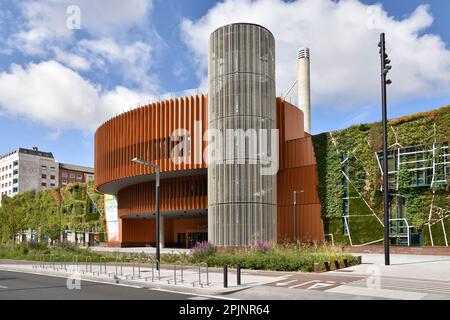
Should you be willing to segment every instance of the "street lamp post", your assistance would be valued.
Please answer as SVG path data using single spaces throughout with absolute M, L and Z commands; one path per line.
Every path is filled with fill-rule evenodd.
M 293 193 L 293 200 L 294 214 L 293 219 L 294 217 L 294 237 L 293 235 L 294 242 L 297 242 L 297 221 L 296 204 L 296 198 L 297 192 L 301 193 L 305 192 L 302 190 L 294 190 Z
M 157 266 L 157 270 L 159 270 L 160 266 L 160 197 L 159 193 L 160 183 L 160 167 L 157 165 L 135 157 L 131 161 L 140 164 L 149 166 L 155 169 L 156 177 L 155 181 L 156 201 L 156 254 Z
M 382 120 L 383 142 L 383 186 L 384 208 L 384 241 L 385 261 L 385 265 L 390 265 L 390 252 L 389 244 L 390 240 L 389 231 L 390 225 L 388 201 L 388 176 L 389 170 L 388 165 L 387 142 L 387 108 L 386 85 L 392 84 L 392 81 L 386 78 L 387 74 L 392 67 L 386 53 L 385 42 L 385 33 L 380 33 L 380 41 L 378 45 L 380 49 L 379 51 L 381 60 L 381 88 L 382 110 Z

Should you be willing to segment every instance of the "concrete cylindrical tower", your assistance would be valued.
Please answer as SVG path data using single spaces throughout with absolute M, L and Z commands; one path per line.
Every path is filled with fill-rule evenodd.
M 223 156 L 224 162 L 208 160 L 208 238 L 217 246 L 243 246 L 252 245 L 255 240 L 276 241 L 277 226 L 276 175 L 262 175 L 261 164 L 256 160 L 260 151 L 254 152 L 255 142 L 250 142 L 251 138 L 260 129 L 276 129 L 275 62 L 275 40 L 270 31 L 259 25 L 240 23 L 223 26 L 210 35 L 209 48 L 208 128 L 215 130 L 224 137 L 222 143 L 216 139 L 215 143 L 207 145 L 214 154 Z M 226 138 L 232 130 L 245 136 L 244 140 Z
M 311 109 L 310 86 L 310 55 L 309 48 L 298 49 L 298 100 L 299 108 L 303 111 L 304 115 L 304 131 L 311 134 Z

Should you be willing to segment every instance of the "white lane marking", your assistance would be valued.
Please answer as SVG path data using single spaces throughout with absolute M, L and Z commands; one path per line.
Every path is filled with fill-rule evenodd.
M 323 283 L 317 283 L 307 288 L 308 290 L 313 289 L 326 287 L 331 286 L 333 286 L 333 284 Z
M 0 285 L 0 288 L 3 289 L 8 289 L 8 287 Z
M 302 283 L 288 287 L 290 289 L 298 287 L 311 283 L 316 282 L 321 282 L 318 280 L 314 280 L 310 281 Z
M 292 280 L 290 281 L 284 282 L 280 282 L 276 283 L 276 286 L 283 286 L 293 282 L 295 282 L 298 280 Z
M 173 293 L 184 295 L 190 295 L 200 297 L 211 298 L 215 299 L 228 300 L 237 300 L 239 299 L 220 296 L 209 295 L 193 293 L 184 292 L 180 292 L 178 291 L 165 289 L 157 288 L 149 288 L 149 290 L 156 291 L 160 291 L 164 292 Z

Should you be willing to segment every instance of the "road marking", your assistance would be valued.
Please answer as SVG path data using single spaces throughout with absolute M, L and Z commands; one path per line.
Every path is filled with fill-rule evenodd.
M 8 289 L 8 287 L 0 285 L 0 288 L 3 289 Z
M 298 287 L 314 282 L 321 282 L 318 280 L 314 280 L 310 281 L 299 284 L 291 286 L 288 288 L 290 289 Z
M 283 286 L 293 282 L 295 282 L 298 280 L 292 280 L 290 281 L 289 281 L 281 283 L 282 282 L 276 283 L 276 286 Z
M 313 289 L 326 287 L 331 286 L 335 285 L 334 284 L 322 283 L 317 283 L 307 288 L 307 290 Z
M 215 299 L 228 300 L 237 300 L 239 299 L 220 296 L 209 295 L 193 293 L 183 292 L 181 292 L 173 290 L 157 288 L 149 288 L 149 290 L 156 291 L 160 291 L 164 292 L 173 293 L 184 295 L 190 295 L 200 297 L 211 298 Z

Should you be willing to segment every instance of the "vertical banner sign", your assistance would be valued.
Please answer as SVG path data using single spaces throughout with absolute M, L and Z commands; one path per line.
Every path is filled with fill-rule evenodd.
M 104 199 L 105 217 L 106 221 L 107 241 L 110 242 L 115 242 L 119 241 L 119 235 L 118 212 L 118 206 L 116 196 L 104 194 Z

